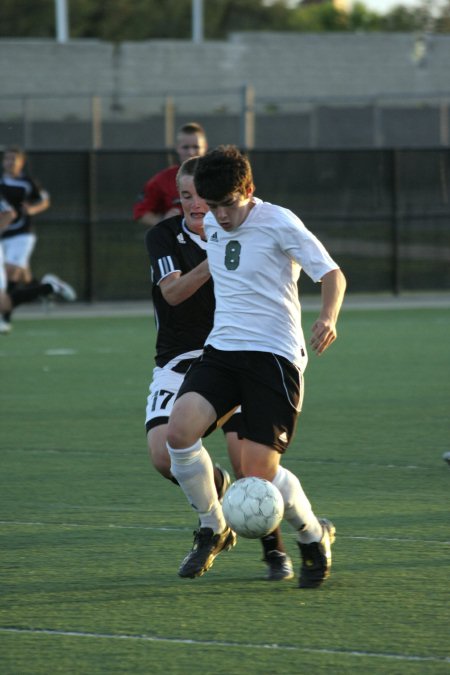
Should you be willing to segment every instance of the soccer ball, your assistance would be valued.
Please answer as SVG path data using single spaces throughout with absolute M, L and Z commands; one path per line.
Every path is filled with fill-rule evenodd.
M 247 477 L 238 480 L 229 487 L 225 494 L 222 507 L 224 516 L 228 526 L 238 534 L 246 538 L 260 538 L 272 532 L 281 522 L 284 512 L 284 503 L 280 491 L 270 482 L 264 479 L 255 477 Z

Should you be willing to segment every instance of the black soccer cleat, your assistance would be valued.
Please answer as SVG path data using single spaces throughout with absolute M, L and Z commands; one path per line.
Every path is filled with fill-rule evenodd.
M 297 542 L 299 547 L 302 560 L 302 564 L 300 569 L 299 588 L 315 588 L 321 585 L 324 580 L 329 576 L 332 563 L 331 550 L 331 545 L 335 542 L 336 527 L 328 519 L 318 519 L 323 528 L 323 536 L 320 542 L 315 542 L 308 544 Z
M 286 553 L 275 550 L 267 554 L 263 560 L 266 564 L 268 568 L 266 579 L 269 581 L 276 581 L 289 580 L 294 577 L 294 572 L 292 562 L 290 558 Z
M 225 551 L 234 547 L 236 543 L 237 537 L 235 533 L 228 526 L 221 534 L 215 534 L 211 528 L 200 528 L 194 532 L 194 539 L 193 546 L 191 550 L 182 562 L 178 571 L 179 576 L 185 578 L 193 578 L 202 576 L 213 564 L 214 560 L 221 551 Z

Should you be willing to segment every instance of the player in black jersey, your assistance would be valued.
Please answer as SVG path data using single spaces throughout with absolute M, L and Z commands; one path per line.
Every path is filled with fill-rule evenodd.
M 170 470 L 170 459 L 166 445 L 167 426 L 173 404 L 186 372 L 193 361 L 201 355 L 205 341 L 212 327 L 215 304 L 213 287 L 206 258 L 206 242 L 204 238 L 203 219 L 208 209 L 204 201 L 198 197 L 192 180 L 198 158 L 191 158 L 183 163 L 177 175 L 177 183 L 184 215 L 171 218 L 163 221 L 147 231 L 145 241 L 151 264 L 152 282 L 152 293 L 157 331 L 155 366 L 147 400 L 146 419 L 147 441 L 151 460 L 156 469 L 165 477 L 175 482 Z M 291 579 L 293 575 L 292 564 L 284 549 L 280 531 L 278 530 L 262 540 L 269 580 Z M 236 477 L 240 477 L 240 442 L 237 435 L 240 413 L 236 413 L 221 426 L 225 434 L 230 460 Z M 235 535 L 228 528 L 226 533 L 221 535 L 211 560 L 207 560 L 202 570 L 191 570 L 182 564 L 179 574 L 184 577 L 201 576 L 211 565 L 218 551 L 230 548 L 235 544 Z M 211 463 L 210 469 L 214 474 L 214 481 L 220 499 L 231 481 L 226 471 Z M 201 538 L 210 525 L 206 520 L 201 521 L 195 539 Z
M 38 298 L 42 298 L 57 295 L 65 299 L 68 291 L 68 286 L 54 275 L 46 275 L 40 283 L 30 284 L 22 286 L 17 286 L 12 289 L 8 289 L 7 277 L 3 259 L 3 249 L 0 243 L 0 314 L 10 317 L 13 309 L 21 304 L 34 301 Z M 0 197 L 0 234 L 16 217 L 16 212 L 10 204 Z M 6 335 L 10 333 L 11 329 L 11 323 L 0 317 L 0 335 Z
M 48 209 L 50 204 L 50 197 L 47 191 L 43 190 L 31 176 L 25 172 L 26 154 L 21 148 L 12 145 L 3 152 L 3 172 L 0 178 L 0 195 L 16 210 L 16 217 L 2 233 L 1 235 L 5 258 L 5 264 L 9 281 L 17 283 L 21 282 L 26 283 L 31 281 L 31 273 L 29 267 L 29 261 L 36 242 L 36 236 L 33 232 L 31 217 Z
M 76 292 L 70 285 L 53 274 L 47 274 L 39 281 L 32 278 L 29 261 L 36 243 L 36 236 L 32 230 L 31 217 L 48 209 L 50 202 L 49 194 L 39 186 L 35 180 L 25 172 L 26 154 L 22 149 L 16 146 L 10 146 L 3 152 L 3 172 L 0 176 L 0 197 L 14 212 L 14 218 L 0 230 L 2 254 L 7 282 L 6 293 L 0 306 L 0 334 L 8 334 L 11 330 L 11 317 L 13 309 L 20 304 L 49 296 L 56 296 L 66 301 L 73 302 L 76 298 Z

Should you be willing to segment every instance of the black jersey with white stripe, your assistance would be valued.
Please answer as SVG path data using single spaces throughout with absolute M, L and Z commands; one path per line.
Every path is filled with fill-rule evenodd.
M 215 303 L 212 279 L 210 279 L 204 284 L 188 299 L 176 306 L 171 306 L 164 300 L 159 285 L 160 281 L 177 270 L 184 274 L 190 271 L 206 259 L 205 242 L 197 235 L 188 230 L 182 217 L 176 216 L 160 223 L 146 232 L 145 242 L 150 261 L 152 285 L 152 294 L 157 332 L 155 361 L 157 366 L 161 367 L 175 357 L 186 352 L 203 348 L 205 340 L 212 328 Z
M 0 195 L 14 208 L 17 213 L 17 217 L 2 233 L 2 238 L 6 238 L 17 235 L 27 233 L 31 231 L 31 219 L 29 215 L 23 212 L 23 202 L 38 202 L 42 197 L 39 185 L 30 177 L 25 174 L 16 177 L 12 177 L 5 174 L 0 177 Z

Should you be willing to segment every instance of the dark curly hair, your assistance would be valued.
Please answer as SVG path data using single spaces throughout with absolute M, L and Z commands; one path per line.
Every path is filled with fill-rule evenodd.
M 194 182 L 198 195 L 207 200 L 219 202 L 228 195 L 234 193 L 245 195 L 253 188 L 253 179 L 251 166 L 247 157 L 243 155 L 235 145 L 221 145 L 199 158 L 194 177 Z

